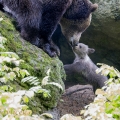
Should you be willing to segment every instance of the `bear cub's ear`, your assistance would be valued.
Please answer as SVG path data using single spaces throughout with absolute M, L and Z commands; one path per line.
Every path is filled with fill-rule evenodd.
M 95 51 L 96 50 L 92 48 L 88 48 L 88 54 L 94 53 Z
M 91 8 L 91 12 L 93 12 L 98 8 L 98 4 L 94 3 L 96 4 L 92 4 Z

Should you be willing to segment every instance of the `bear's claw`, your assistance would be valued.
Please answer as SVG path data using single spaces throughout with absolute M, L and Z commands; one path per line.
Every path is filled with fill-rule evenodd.
M 60 55 L 60 51 L 58 47 L 52 43 L 52 44 L 47 43 L 43 45 L 43 50 L 51 57 L 57 57 L 55 56 Z
M 60 55 L 60 50 L 58 46 L 56 45 L 51 41 L 51 49 L 55 51 L 56 52 L 59 57 Z

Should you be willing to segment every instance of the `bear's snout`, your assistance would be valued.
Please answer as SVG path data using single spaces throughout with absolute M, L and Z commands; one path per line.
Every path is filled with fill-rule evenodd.
M 72 44 L 73 47 L 78 46 L 79 42 L 73 42 L 73 46 Z

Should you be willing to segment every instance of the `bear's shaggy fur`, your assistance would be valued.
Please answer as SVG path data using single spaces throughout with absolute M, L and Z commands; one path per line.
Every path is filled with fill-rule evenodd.
M 90 48 L 86 45 L 82 43 L 77 44 L 79 45 L 73 47 L 73 51 L 74 51 L 76 57 L 75 58 L 74 62 L 71 64 L 64 65 L 64 66 L 66 73 L 67 74 L 71 74 L 78 73 L 78 74 L 83 76 L 92 86 L 93 84 L 94 91 L 98 88 L 100 88 L 104 86 L 105 85 L 105 81 L 107 81 L 107 77 L 104 76 L 99 73 L 99 74 L 96 73 L 96 69 L 98 68 L 92 61 L 89 57 L 88 55 L 89 53 L 93 53 L 95 50 L 91 48 Z
M 67 10 L 63 16 L 60 22 L 61 27 L 62 31 L 62 32 L 68 41 L 72 46 L 78 44 L 82 33 L 88 28 L 91 22 L 91 20 L 92 14 L 90 14 L 96 10 L 98 6 L 97 4 L 93 4 L 88 0 L 73 0 L 72 4 Z
M 80 21 L 82 20 L 83 21 L 87 19 L 89 22 L 83 27 L 81 27 L 80 33 L 82 32 L 89 26 L 90 22 L 90 15 L 97 7 L 95 3 L 95 5 L 93 4 L 88 0 L 0 0 L 0 3 L 4 6 L 4 10 L 12 14 L 16 19 L 21 29 L 21 36 L 25 39 L 29 41 L 33 44 L 41 48 L 52 57 L 56 55 L 56 53 L 59 53 L 58 47 L 55 45 L 53 43 L 51 39 L 52 36 L 56 28 L 62 17 L 69 20 L 76 21 L 76 20 Z M 61 22 L 62 28 L 64 28 L 67 26 L 62 25 L 62 22 Z M 80 35 L 76 38 L 78 39 L 80 36 Z M 63 29 L 63 33 L 65 33 L 64 31 Z M 81 24 L 80 22 L 79 26 Z

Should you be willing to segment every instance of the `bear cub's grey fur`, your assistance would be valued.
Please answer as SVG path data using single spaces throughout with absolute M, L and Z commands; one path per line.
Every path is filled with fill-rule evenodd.
M 96 73 L 96 69 L 98 68 L 92 61 L 88 55 L 90 53 L 94 53 L 95 50 L 91 48 L 90 48 L 86 45 L 82 43 L 77 44 L 79 45 L 73 47 L 73 52 L 74 52 L 76 57 L 75 58 L 74 62 L 71 64 L 64 65 L 64 66 L 66 73 L 66 74 L 70 74 L 77 73 L 81 75 L 92 85 L 93 85 L 94 90 L 97 90 L 95 89 L 100 88 L 104 86 L 105 85 L 105 81 L 107 81 L 107 77 L 104 76 L 99 73 L 99 74 Z

